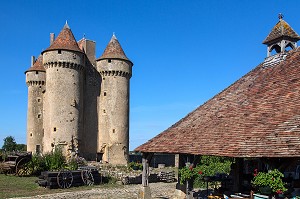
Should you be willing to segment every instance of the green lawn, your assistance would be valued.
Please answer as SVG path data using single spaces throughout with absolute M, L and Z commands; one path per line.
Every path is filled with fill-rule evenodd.
M 99 187 L 105 188 L 116 187 L 121 185 L 113 185 L 109 184 L 101 185 L 90 186 L 72 187 L 69 189 L 50 189 L 42 187 L 39 187 L 37 183 L 34 182 L 37 180 L 37 177 L 16 177 L 18 176 L 0 174 L 0 199 L 15 197 L 21 197 L 47 194 L 73 191 L 88 190 L 94 188 L 101 188 Z

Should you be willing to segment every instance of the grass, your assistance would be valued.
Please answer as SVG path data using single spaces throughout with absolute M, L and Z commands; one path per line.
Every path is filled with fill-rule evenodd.
M 117 187 L 121 185 L 112 184 L 96 185 L 92 186 L 88 186 L 72 187 L 69 189 L 50 189 L 42 187 L 39 187 L 37 183 L 34 182 L 37 180 L 37 177 L 16 177 L 18 176 L 0 174 L 0 199 L 18 197 L 26 197 L 40 195 L 57 193 L 66 192 L 80 191 L 85 190 L 89 190 L 93 188 L 108 188 Z

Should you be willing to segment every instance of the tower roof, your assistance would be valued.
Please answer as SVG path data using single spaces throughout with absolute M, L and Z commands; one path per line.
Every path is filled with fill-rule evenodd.
M 56 50 L 62 49 L 60 50 L 68 50 L 73 51 L 82 52 L 82 51 L 79 47 L 71 30 L 69 26 L 66 21 L 66 23 L 61 31 L 55 40 L 50 47 L 48 47 L 45 51 L 41 52 L 43 53 L 47 51 Z
M 267 44 L 273 41 L 282 37 L 288 37 L 293 39 L 297 41 L 300 39 L 300 37 L 291 27 L 287 22 L 282 19 L 283 18 L 282 14 L 279 14 L 279 22 L 274 26 L 272 30 L 263 42 L 263 44 Z
M 45 72 L 45 69 L 43 65 L 43 60 L 42 55 L 40 55 L 32 66 L 26 71 L 25 72 L 25 73 L 31 71 L 41 71 Z
M 115 35 L 114 33 L 111 39 L 103 53 L 102 56 L 97 59 L 97 60 L 108 59 L 112 58 L 113 59 L 120 59 L 124 60 L 129 61 L 132 63 L 126 56 L 120 44 Z

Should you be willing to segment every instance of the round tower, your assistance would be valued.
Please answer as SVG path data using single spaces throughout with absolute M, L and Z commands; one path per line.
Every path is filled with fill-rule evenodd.
M 49 48 L 42 52 L 43 58 L 43 63 L 47 73 L 46 80 L 48 83 L 46 84 L 45 121 L 44 127 L 45 131 L 44 146 L 46 152 L 52 150 L 57 146 L 61 147 L 65 155 L 70 156 L 76 155 L 81 152 L 78 147 L 80 140 L 80 136 L 82 132 L 83 88 L 84 55 L 78 46 L 73 34 L 67 23 L 57 37 L 52 43 Z
M 43 129 L 43 94 L 45 91 L 46 74 L 42 62 L 42 56 L 39 56 L 37 60 L 33 56 L 31 66 L 25 73 L 26 77 L 26 83 L 28 87 L 28 101 L 27 122 L 27 151 L 39 154 L 43 152 L 43 138 L 44 134 Z
M 133 64 L 126 56 L 122 48 L 115 35 L 113 35 L 102 56 L 97 59 L 97 69 L 101 75 L 102 78 L 99 105 L 99 118 L 98 129 L 99 129 L 97 153 L 102 155 L 102 161 L 117 165 L 124 165 L 128 163 L 129 143 L 129 99 L 130 79 L 132 75 L 132 68 Z

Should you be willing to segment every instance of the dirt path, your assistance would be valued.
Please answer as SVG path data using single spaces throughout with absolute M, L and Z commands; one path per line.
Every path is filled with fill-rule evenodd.
M 23 197 L 17 199 L 133 199 L 137 198 L 141 185 L 124 185 L 123 187 L 113 188 L 96 188 L 91 190 L 59 193 L 54 194 L 40 195 L 32 197 Z M 161 183 L 150 183 L 151 192 L 152 198 L 168 199 L 172 199 L 174 195 L 176 183 L 165 183 L 159 182 Z

